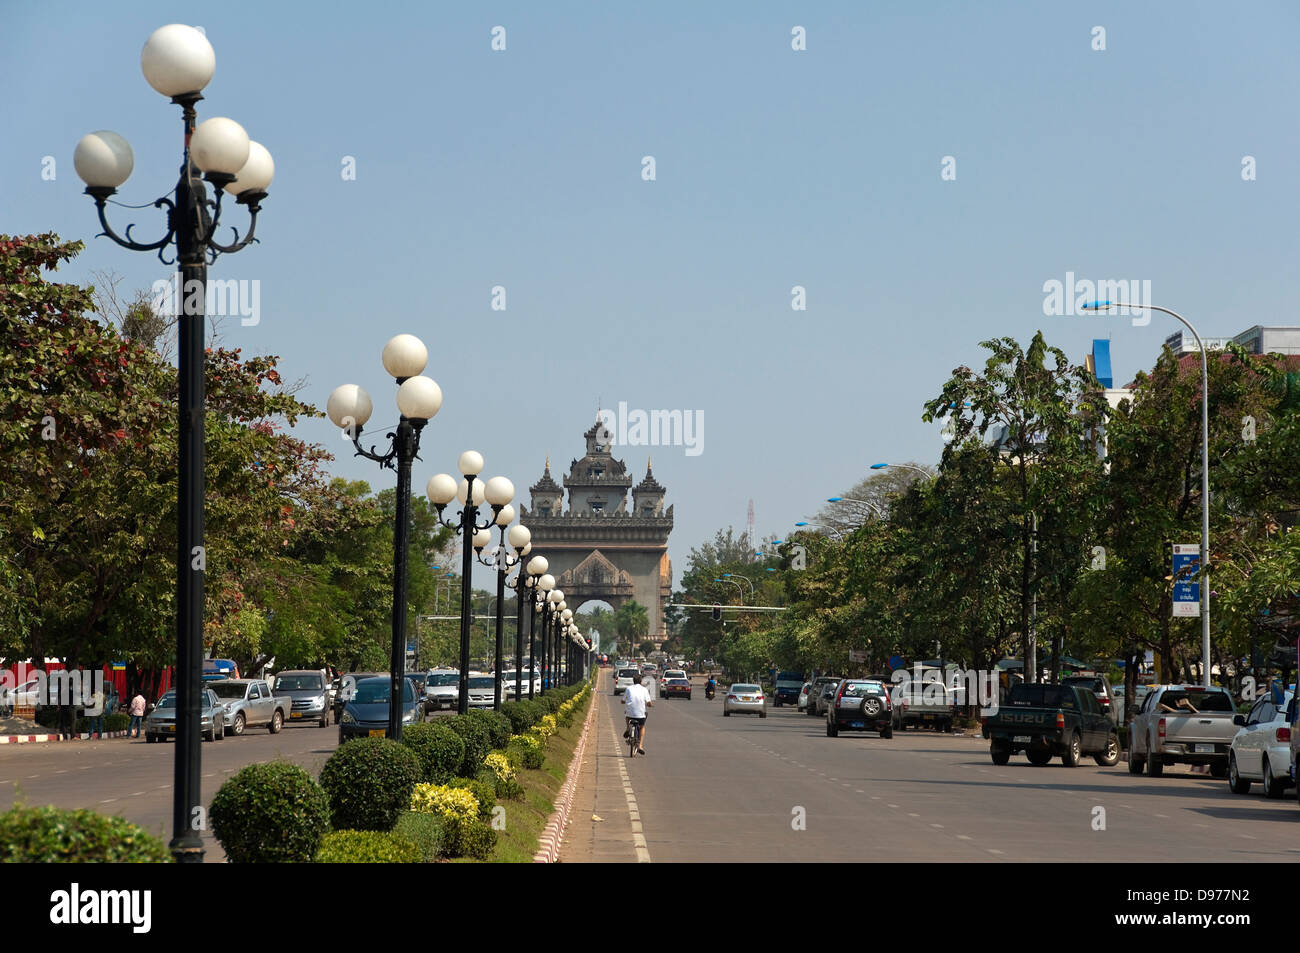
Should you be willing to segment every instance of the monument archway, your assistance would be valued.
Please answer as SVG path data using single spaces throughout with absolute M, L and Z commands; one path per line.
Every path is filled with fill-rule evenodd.
M 531 530 L 532 553 L 544 556 L 569 607 L 576 612 L 587 602 L 601 601 L 616 609 L 633 600 L 646 607 L 649 620 L 648 639 L 660 644 L 665 637 L 664 606 L 671 597 L 671 565 L 667 552 L 667 539 L 673 524 L 673 507 L 662 507 L 666 490 L 654 478 L 648 460 L 645 478 L 635 486 L 624 462 L 613 457 L 610 446 L 599 443 L 608 433 L 598 420 L 584 435 L 587 451 L 583 458 L 573 460 L 562 486 L 553 481 L 548 458 L 542 478 L 530 488 L 530 506 L 522 509 L 521 522 Z

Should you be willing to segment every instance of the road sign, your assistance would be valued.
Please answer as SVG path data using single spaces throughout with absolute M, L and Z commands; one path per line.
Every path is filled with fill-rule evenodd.
M 1200 553 L 1199 544 L 1172 544 L 1173 589 L 1172 612 L 1173 617 L 1200 617 L 1200 583 L 1195 580 L 1199 571 Z
M 849 658 L 852 663 L 865 663 L 867 660 L 867 654 L 866 650 L 849 649 Z

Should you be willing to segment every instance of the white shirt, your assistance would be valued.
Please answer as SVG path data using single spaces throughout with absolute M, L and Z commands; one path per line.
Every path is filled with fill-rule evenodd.
M 647 704 L 650 700 L 650 694 L 644 686 L 639 684 L 634 684 L 626 689 L 624 693 L 624 702 L 626 706 L 626 717 L 643 718 L 647 717 Z

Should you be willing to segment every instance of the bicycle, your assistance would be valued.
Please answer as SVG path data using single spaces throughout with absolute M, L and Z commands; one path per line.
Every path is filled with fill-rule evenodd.
M 640 746 L 642 726 L 638 720 L 634 719 L 630 719 L 629 729 L 627 733 L 630 748 L 629 757 L 634 758 Z

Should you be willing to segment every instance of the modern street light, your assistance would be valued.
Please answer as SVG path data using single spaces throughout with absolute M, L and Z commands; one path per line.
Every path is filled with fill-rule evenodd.
M 512 506 L 504 505 L 496 515 L 495 523 L 500 529 L 499 543 L 491 560 L 483 560 L 482 550 L 490 540 L 490 530 L 486 529 L 475 534 L 474 544 L 481 565 L 495 566 L 497 573 L 497 601 L 495 637 L 496 655 L 494 697 L 494 710 L 500 710 L 502 690 L 503 622 L 503 606 L 507 572 L 521 562 L 531 549 L 531 531 L 521 524 L 510 528 L 516 514 Z M 516 555 L 512 558 L 505 550 L 507 537 Z M 513 497 L 514 488 L 511 483 L 508 496 Z M 516 669 L 521 662 L 516 651 Z M 495 479 L 510 483 L 503 476 Z
M 752 601 L 754 595 L 754 586 L 752 581 L 747 577 L 742 574 L 736 573 L 724 573 L 722 578 L 733 579 L 740 579 L 749 585 L 749 593 Z
M 200 719 L 205 571 L 204 526 L 205 315 L 207 268 L 222 253 L 235 253 L 252 242 L 258 213 L 274 174 L 274 164 L 266 148 L 250 140 L 241 125 L 227 118 L 211 118 L 196 127 L 196 106 L 215 69 L 215 53 L 205 36 L 193 27 L 174 23 L 152 32 L 142 50 L 141 67 L 148 84 L 183 109 L 183 160 L 172 198 L 164 196 L 153 202 L 155 208 L 167 208 L 167 232 L 154 242 L 138 242 L 131 238 L 132 224 L 120 236 L 107 221 L 105 203 L 130 176 L 135 160 L 129 143 L 117 133 L 105 130 L 88 134 L 79 141 L 74 152 L 74 166 L 96 206 L 103 234 L 126 249 L 156 252 L 163 264 L 177 264 L 180 284 L 176 299 L 179 334 L 178 377 L 178 527 L 176 560 L 177 734 L 173 789 L 173 838 L 169 845 L 176 861 L 202 863 L 204 851 L 196 823 L 202 812 Z M 237 228 L 229 245 L 215 241 L 224 192 L 249 209 L 249 231 L 241 241 Z M 215 188 L 215 200 L 209 199 L 204 180 Z M 176 257 L 170 260 L 164 251 L 174 243 Z
M 934 476 L 929 471 L 921 467 L 915 465 L 907 464 L 876 463 L 868 467 L 873 470 L 879 470 L 893 467 L 913 470 L 928 478 Z
M 458 714 L 468 713 L 468 686 L 470 662 L 470 640 L 472 587 L 471 573 L 476 534 L 489 529 L 514 495 L 513 483 L 503 477 L 494 477 L 484 482 L 478 478 L 483 466 L 483 457 L 475 451 L 469 449 L 460 455 L 458 467 L 464 478 L 458 483 L 447 473 L 436 474 L 427 483 L 426 494 L 436 508 L 438 521 L 443 525 L 458 531 L 462 539 L 462 598 L 461 603 Z M 443 510 L 455 498 L 463 505 L 458 519 L 443 520 Z M 486 499 L 491 507 L 492 518 L 482 525 L 477 522 L 478 507 Z M 498 657 L 497 670 L 501 666 Z
M 363 430 L 373 411 L 372 399 L 364 389 L 354 384 L 341 385 L 332 392 L 327 403 L 327 412 L 331 421 L 350 436 L 358 455 L 379 463 L 381 467 L 397 470 L 397 490 L 394 526 L 394 561 L 389 715 L 387 736 L 395 740 L 401 738 L 403 681 L 405 674 L 407 594 L 412 462 L 417 457 L 421 430 L 441 407 L 442 393 L 436 382 L 421 374 L 427 362 L 427 347 L 411 334 L 399 334 L 388 341 L 382 351 L 382 363 L 398 383 L 396 401 L 401 416 L 397 428 L 387 434 L 390 444 L 384 453 L 364 449 L 360 441 Z
M 1210 507 L 1208 429 L 1208 365 L 1205 347 L 1199 334 L 1189 321 L 1175 311 L 1159 306 L 1134 304 L 1106 301 L 1095 301 L 1083 306 L 1082 310 L 1108 310 L 1112 308 L 1127 308 L 1161 312 L 1174 317 L 1193 334 L 1200 352 L 1202 381 L 1201 421 L 1202 453 L 1202 527 L 1200 553 L 1202 648 L 1202 683 L 1205 688 L 1211 685 L 1210 604 L 1210 531 L 1209 527 Z
M 535 674 L 534 649 L 534 623 L 539 581 L 546 572 L 549 563 L 543 556 L 535 556 L 517 573 L 515 584 L 518 614 L 516 644 L 516 699 L 523 700 L 522 692 L 523 622 L 525 610 L 525 599 L 527 603 L 528 625 L 529 630 L 528 641 L 529 699 L 533 698 Z

